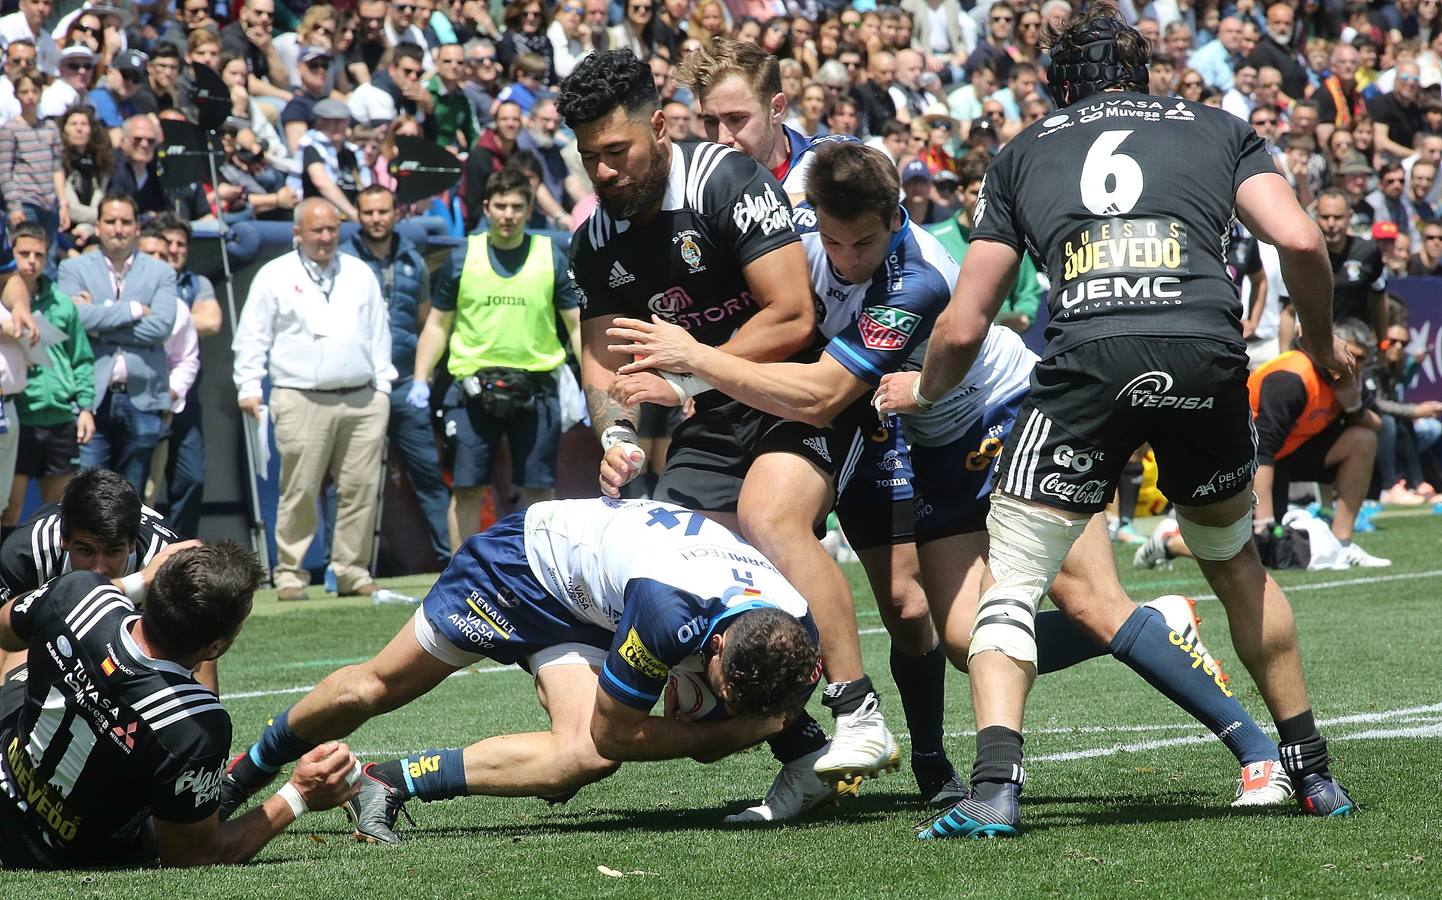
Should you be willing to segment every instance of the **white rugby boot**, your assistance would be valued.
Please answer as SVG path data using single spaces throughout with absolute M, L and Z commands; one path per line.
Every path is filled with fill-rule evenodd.
M 1291 780 L 1279 760 L 1264 760 L 1243 767 L 1236 788 L 1236 797 L 1231 805 L 1235 807 L 1289 805 L 1296 793 Z
M 885 772 L 899 770 L 901 758 L 898 744 L 884 722 L 875 693 L 870 693 L 859 707 L 851 713 L 836 716 L 834 735 L 824 754 L 816 759 L 814 769 L 816 775 L 821 781 L 841 787 L 849 785 L 854 789 L 863 779 L 876 777 Z

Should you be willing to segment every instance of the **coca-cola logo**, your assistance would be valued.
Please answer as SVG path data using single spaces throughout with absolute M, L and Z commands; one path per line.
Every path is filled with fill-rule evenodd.
M 1043 478 L 1039 486 L 1041 492 L 1078 505 L 1086 505 L 1105 504 L 1107 495 L 1107 483 L 1101 479 L 1089 479 L 1079 484 L 1067 483 L 1059 473 L 1050 473 Z

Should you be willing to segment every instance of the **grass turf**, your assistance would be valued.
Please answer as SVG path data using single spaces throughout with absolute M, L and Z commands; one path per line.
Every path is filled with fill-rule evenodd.
M 1012 841 L 916 842 L 911 825 L 923 816 L 907 770 L 864 784 L 860 796 L 803 824 L 755 829 L 723 828 L 720 818 L 760 798 L 775 772 L 769 753 L 752 751 L 706 767 L 687 761 L 630 765 L 556 808 L 534 799 L 470 798 L 409 806 L 418 826 L 401 828 L 404 844 L 393 848 L 356 845 L 341 812 L 314 813 L 270 844 L 249 866 L 183 871 L 32 873 L 0 872 L 0 897 L 151 897 L 764 896 L 832 897 L 975 893 L 991 896 L 1417 896 L 1432 894 L 1442 861 L 1442 663 L 1433 649 L 1442 572 L 1435 518 L 1392 513 L 1362 544 L 1396 563 L 1390 569 L 1280 574 L 1294 604 L 1314 705 L 1337 758 L 1336 769 L 1364 809 L 1350 820 L 1312 820 L 1284 811 L 1233 812 L 1228 806 L 1237 770 L 1226 751 L 1127 669 L 1103 657 L 1040 680 L 1029 704 L 1024 838 Z M 280 606 L 268 592 L 220 670 L 238 749 L 255 737 L 267 718 L 337 666 L 369 657 L 404 623 L 412 610 L 347 598 Z M 369 723 L 349 739 L 357 752 L 375 760 L 429 747 L 459 746 L 488 735 L 547 727 L 528 677 L 482 665 L 402 710 Z M 887 670 L 888 645 L 859 566 L 852 566 L 866 658 L 895 732 L 906 728 Z M 1135 573 L 1126 553 L 1118 561 L 1133 598 L 1207 591 L 1194 563 L 1179 560 L 1170 571 Z M 972 757 L 969 698 L 965 677 L 952 671 L 948 684 L 948 748 L 963 771 Z M 1220 604 L 1202 601 L 1203 637 L 1217 657 L 1232 659 Z M 1230 666 L 1242 702 L 1265 724 L 1265 710 L 1240 665 Z M 428 582 L 411 579 L 389 585 L 420 594 Z

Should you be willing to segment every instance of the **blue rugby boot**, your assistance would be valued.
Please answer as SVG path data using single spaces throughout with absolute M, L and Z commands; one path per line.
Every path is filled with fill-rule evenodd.
M 1303 814 L 1321 817 L 1332 817 L 1347 816 L 1359 811 L 1359 807 L 1344 788 L 1329 774 L 1312 773 L 1302 776 L 1297 787 L 1297 797 Z
M 1020 835 L 1019 785 L 1012 782 L 999 784 L 997 793 L 989 800 L 984 802 L 976 798 L 974 789 L 949 810 L 921 823 L 917 836 L 919 840 L 929 840 L 964 837 L 1012 837 Z

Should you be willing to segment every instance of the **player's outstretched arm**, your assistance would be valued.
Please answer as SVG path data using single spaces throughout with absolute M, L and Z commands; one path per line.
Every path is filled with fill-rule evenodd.
M 977 239 L 968 248 L 949 304 L 936 321 L 925 357 L 919 389 L 923 397 L 935 402 L 960 384 L 974 362 L 995 316 L 1011 287 L 1020 261 L 1020 254 L 1012 247 L 998 241 Z
M 633 708 L 613 699 L 603 688 L 598 688 L 596 706 L 591 725 L 592 739 L 600 756 L 617 762 L 693 758 L 703 762 L 715 761 L 760 741 L 780 731 L 784 724 L 782 718 L 734 718 L 716 722 L 687 722 L 650 715 L 649 711 Z
M 158 818 L 154 819 L 162 866 L 173 867 L 242 863 L 247 861 L 305 812 L 335 808 L 357 794 L 360 788 L 351 773 L 358 772 L 356 760 L 348 746 L 342 743 L 327 743 L 313 749 L 301 758 L 289 782 L 257 808 L 236 819 L 221 823 L 217 810 L 204 820 L 190 824 L 171 823 Z
M 869 386 L 825 353 L 816 363 L 757 363 L 696 342 L 684 329 L 653 317 L 651 322 L 618 317 L 606 334 L 615 341 L 610 346 L 611 351 L 637 356 L 637 361 L 621 367 L 616 385 L 630 403 L 651 399 L 649 382 L 631 379 L 632 374 L 653 370 L 694 374 L 708 385 L 753 408 L 785 418 L 825 426 L 858 397 L 867 392 Z

